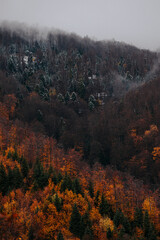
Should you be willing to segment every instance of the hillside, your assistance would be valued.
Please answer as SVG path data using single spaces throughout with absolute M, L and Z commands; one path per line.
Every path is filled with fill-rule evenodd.
M 160 238 L 160 203 L 159 198 L 160 190 L 160 139 L 159 135 L 160 127 L 160 78 L 159 57 L 157 53 L 139 49 L 124 43 L 116 42 L 94 41 L 86 37 L 82 38 L 75 35 L 57 32 L 50 32 L 44 36 L 34 29 L 5 28 L 1 26 L 0 31 L 0 170 L 0 186 L 1 202 L 0 219 L 1 223 L 0 232 L 1 239 L 35 239 L 39 240 L 54 239 L 136 239 L 155 240 Z

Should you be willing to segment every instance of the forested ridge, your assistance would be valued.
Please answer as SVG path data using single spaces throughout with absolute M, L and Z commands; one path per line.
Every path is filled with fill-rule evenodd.
M 160 139 L 159 135 L 160 123 L 160 101 L 159 92 L 160 88 L 159 59 L 157 53 L 139 49 L 133 46 L 117 42 L 93 41 L 87 37 L 81 38 L 75 35 L 57 32 L 50 32 L 44 37 L 34 30 L 13 30 L 1 27 L 0 32 L 0 162 L 0 188 L 1 196 L 0 223 L 0 235 L 2 239 L 116 239 L 144 239 L 155 240 L 160 238 L 160 203 L 159 199 L 160 167 Z

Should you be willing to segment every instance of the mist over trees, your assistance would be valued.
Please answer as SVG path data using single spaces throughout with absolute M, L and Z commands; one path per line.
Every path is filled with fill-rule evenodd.
M 67 152 L 71 147 L 83 152 L 83 159 L 92 166 L 97 161 L 104 165 L 110 165 L 123 171 L 127 171 L 149 183 L 158 184 L 159 180 L 159 174 L 157 170 L 157 163 L 153 159 L 153 152 L 155 147 L 159 147 L 159 135 L 158 137 L 159 125 L 158 95 L 159 89 L 159 58 L 157 53 L 146 50 L 141 50 L 127 44 L 118 42 L 93 41 L 87 37 L 81 38 L 73 34 L 62 33 L 57 31 L 44 33 L 34 29 L 15 25 L 11 27 L 1 26 L 0 31 L 0 98 L 3 102 L 8 101 L 13 101 L 7 99 L 6 95 L 14 94 L 16 98 L 15 113 L 9 117 L 15 121 L 16 119 L 29 124 L 33 131 L 42 133 L 51 137 L 55 138 L 58 143 L 59 147 L 63 147 Z M 138 159 L 143 157 L 144 159 L 141 167 Z M 158 129 L 152 134 L 152 127 Z M 146 131 L 151 131 L 151 134 L 146 135 Z

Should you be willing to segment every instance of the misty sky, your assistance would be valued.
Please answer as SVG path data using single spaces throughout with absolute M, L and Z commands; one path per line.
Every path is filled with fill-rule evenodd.
M 26 23 L 30 25 L 46 27 L 51 28 L 55 28 L 69 32 L 74 32 L 79 35 L 92 37 L 98 40 L 109 40 L 114 39 L 118 41 L 121 41 L 135 45 L 141 48 L 147 48 L 153 50 L 160 49 L 160 0 L 0 0 L 0 21 L 8 20 L 9 21 L 17 21 L 22 23 Z

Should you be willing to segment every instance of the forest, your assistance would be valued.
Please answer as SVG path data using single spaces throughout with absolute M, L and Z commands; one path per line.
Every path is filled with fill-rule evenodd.
M 77 239 L 86 240 L 96 239 L 131 240 L 160 240 L 160 132 L 160 62 L 158 53 L 140 49 L 124 43 L 113 41 L 95 41 L 86 37 L 82 38 L 74 34 L 69 34 L 61 32 L 50 32 L 44 37 L 34 29 L 28 31 L 0 26 L 0 204 L 0 239 L 47 240 Z

